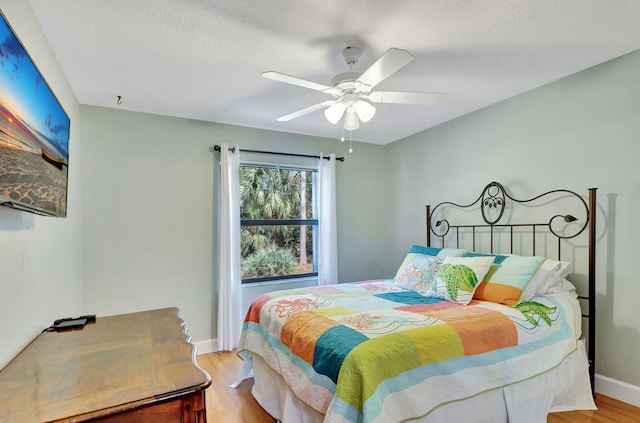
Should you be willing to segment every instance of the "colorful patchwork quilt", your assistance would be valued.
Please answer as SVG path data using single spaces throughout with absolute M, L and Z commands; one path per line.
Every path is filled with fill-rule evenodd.
M 389 279 L 273 292 L 256 299 L 248 311 L 238 349 L 241 357 L 248 352 L 261 357 L 269 367 L 279 374 L 300 400 L 326 416 L 325 422 L 391 422 L 424 417 L 441 405 L 469 398 L 486 391 L 507 386 L 543 373 L 559 365 L 577 346 L 571 301 L 558 297 L 537 297 L 535 301 L 512 307 L 485 301 L 473 301 L 467 305 L 426 297 L 396 285 Z

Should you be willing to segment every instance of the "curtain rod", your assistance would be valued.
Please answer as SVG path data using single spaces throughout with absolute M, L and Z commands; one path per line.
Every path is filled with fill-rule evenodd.
M 244 149 L 240 149 L 240 152 L 255 153 L 274 155 L 289 156 L 296 157 L 317 158 L 321 158 L 318 156 L 301 154 L 276 152 L 259 150 Z M 211 147 L 210 146 L 209 151 L 214 152 L 214 151 L 219 152 L 220 150 L 220 145 L 215 145 Z M 342 157 L 336 157 L 336 161 L 344 162 L 346 158 Z M 229 147 L 229 151 L 235 152 L 235 147 Z M 325 159 L 329 160 L 329 157 L 322 157 Z

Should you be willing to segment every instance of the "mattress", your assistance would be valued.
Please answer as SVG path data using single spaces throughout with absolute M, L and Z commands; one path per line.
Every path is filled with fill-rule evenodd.
M 596 409 L 591 392 L 587 369 L 588 364 L 583 340 L 579 341 L 577 350 L 571 354 L 557 367 L 546 373 L 506 387 L 482 393 L 471 398 L 444 404 L 426 416 L 412 421 L 430 423 L 473 422 L 499 423 L 503 422 L 532 423 L 546 423 L 548 413 L 576 410 L 592 410 Z M 259 357 L 249 354 L 246 359 L 254 377 L 253 396 L 262 407 L 277 420 L 286 423 L 325 423 L 325 415 L 318 412 L 297 398 L 293 392 L 280 376 L 276 373 Z

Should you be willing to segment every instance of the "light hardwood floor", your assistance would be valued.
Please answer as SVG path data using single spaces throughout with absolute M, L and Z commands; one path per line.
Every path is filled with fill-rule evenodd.
M 237 356 L 235 352 L 218 352 L 199 355 L 197 359 L 199 365 L 211 375 L 212 383 L 206 393 L 207 422 L 260 423 L 275 423 L 274 419 L 267 414 L 258 404 L 252 396 L 250 391 L 253 383 L 253 379 L 246 380 L 236 389 L 228 387 L 235 379 L 241 367 L 242 362 Z M 550 414 L 547 423 L 602 423 L 606 422 L 627 423 L 635 423 L 640 422 L 640 409 L 627 404 L 599 394 L 596 399 L 596 403 L 599 409 L 595 411 L 578 411 Z

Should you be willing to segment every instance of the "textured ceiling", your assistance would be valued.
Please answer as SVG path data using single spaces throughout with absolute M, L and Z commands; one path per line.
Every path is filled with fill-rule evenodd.
M 377 104 L 377 116 L 353 133 L 353 140 L 378 144 L 386 144 L 640 48 L 640 0 L 437 0 L 321 0 L 28 0 L 80 104 L 85 104 L 333 138 L 340 138 L 340 126 L 328 123 L 320 110 L 288 122 L 276 122 L 277 117 L 331 98 L 326 94 L 261 78 L 261 72 L 273 70 L 328 85 L 333 76 L 349 70 L 339 54 L 348 44 L 362 48 L 363 54 L 353 71 L 363 71 L 390 47 L 407 49 L 416 59 L 375 88 L 396 91 L 433 91 L 450 93 L 446 103 L 435 106 Z M 122 97 L 122 104 L 116 104 L 117 95 Z

